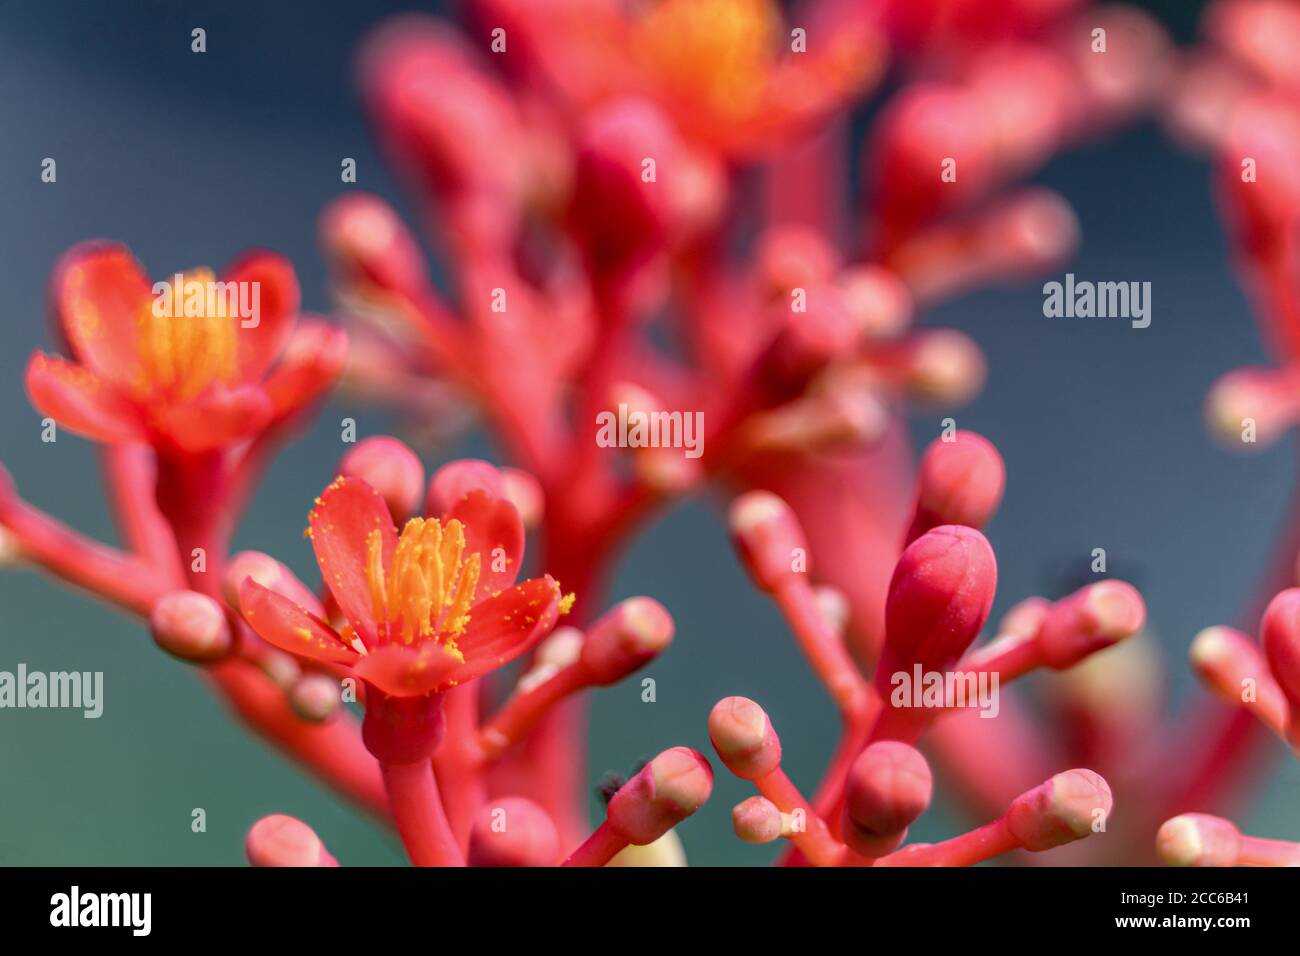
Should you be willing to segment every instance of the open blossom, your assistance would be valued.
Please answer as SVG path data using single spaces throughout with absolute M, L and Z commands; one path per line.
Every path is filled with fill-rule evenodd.
M 322 393 L 341 372 L 346 344 L 344 333 L 319 323 L 305 323 L 295 330 L 301 296 L 292 265 L 272 252 L 252 252 L 233 264 L 219 280 L 207 269 L 190 270 L 154 285 L 126 247 L 115 243 L 89 241 L 66 253 L 54 274 L 53 297 L 57 322 L 71 349 L 74 362 L 36 351 L 27 367 L 27 388 L 36 408 L 69 429 L 105 443 L 141 442 L 194 454 L 248 437 Z M 257 307 L 246 310 L 230 307 L 236 301 Z
M 391 697 L 410 697 L 441 692 L 490 671 L 529 650 L 571 605 L 573 596 L 562 598 L 558 583 L 548 575 L 514 584 L 523 550 L 523 526 L 513 505 L 477 489 L 466 494 L 441 518 L 412 518 L 399 533 L 380 494 L 358 478 L 339 478 L 324 491 L 310 514 L 309 534 L 325 581 L 346 622 L 340 632 L 300 604 L 247 578 L 240 589 L 240 604 L 246 620 L 262 638 L 281 649 L 316 660 L 350 666 L 354 674 Z

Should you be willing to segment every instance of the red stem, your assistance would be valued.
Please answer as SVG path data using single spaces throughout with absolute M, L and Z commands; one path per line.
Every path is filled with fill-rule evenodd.
M 560 865 L 574 867 L 596 867 L 605 866 L 619 852 L 628 846 L 628 840 L 616 832 L 606 820 Z
M 411 764 L 382 764 L 381 771 L 393 817 L 411 862 L 417 866 L 465 866 L 464 857 L 448 822 L 430 762 L 426 760 Z

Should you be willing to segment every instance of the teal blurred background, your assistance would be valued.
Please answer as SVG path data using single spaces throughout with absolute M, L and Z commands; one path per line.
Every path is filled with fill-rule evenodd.
M 156 276 L 201 263 L 220 266 L 248 246 L 268 246 L 289 255 L 299 268 L 308 309 L 329 308 L 314 234 L 316 214 L 340 192 L 339 159 L 358 159 L 359 185 L 408 208 L 369 137 L 351 85 L 351 56 L 363 31 L 408 3 L 89 3 L 0 3 L 0 290 L 0 456 L 26 497 L 91 536 L 114 540 L 90 445 L 68 435 L 45 445 L 21 384 L 26 357 L 51 342 L 43 321 L 45 284 L 53 262 L 69 245 L 92 236 L 125 240 Z M 995 440 L 1008 463 L 1008 498 L 988 532 L 1000 556 L 1001 584 L 995 616 L 1020 597 L 1054 587 L 1060 567 L 1105 545 L 1117 571 L 1137 575 L 1169 659 L 1174 702 L 1193 690 L 1185 662 L 1186 643 L 1201 626 L 1234 621 L 1266 559 L 1295 473 L 1286 448 L 1235 458 L 1215 448 L 1201 423 L 1201 398 L 1217 374 L 1265 359 L 1243 296 L 1229 273 L 1204 163 L 1173 150 L 1149 124 L 1059 158 L 1036 178 L 1071 199 L 1083 223 L 1083 247 L 1069 268 L 1082 278 L 1152 280 L 1155 321 L 1139 334 L 1122 323 L 1044 322 L 1038 284 L 971 296 L 927 318 L 971 332 L 991 363 L 986 391 L 957 420 Z M 403 859 L 396 842 L 237 729 L 187 669 L 156 652 L 141 625 L 30 572 L 0 572 L 0 670 L 103 670 L 105 715 L 94 721 L 68 711 L 0 710 L 0 864 L 239 864 L 244 831 L 261 814 L 284 811 L 310 823 L 345 864 L 393 864 Z M 837 718 L 769 604 L 748 588 L 709 502 L 684 503 L 639 539 L 620 567 L 611 598 L 645 592 L 663 601 L 678 619 L 678 641 L 648 673 L 658 681 L 658 704 L 643 705 L 635 681 L 593 695 L 591 782 L 677 743 L 708 748 L 704 720 L 717 698 L 738 692 L 762 701 L 782 733 L 790 775 L 811 788 L 837 739 Z M 310 498 L 328 481 L 341 452 L 337 422 L 352 414 L 365 435 L 390 429 L 384 417 L 334 405 L 274 465 L 235 543 L 275 553 L 306 577 L 315 572 L 302 531 Z M 728 809 L 750 791 L 720 772 L 714 798 L 680 831 L 692 862 L 727 864 L 764 863 L 773 851 L 740 844 L 731 834 Z M 1240 822 L 1264 835 L 1300 839 L 1300 763 L 1281 760 Z M 941 801 L 913 832 L 932 840 L 973 822 Z M 1167 3 L 1159 9 L 1181 42 L 1191 40 L 1198 4 Z M 39 163 L 47 155 L 58 160 L 57 185 L 39 182 Z M 919 442 L 935 435 L 939 415 L 912 421 Z M 208 54 L 189 53 L 189 30 L 207 29 Z M 206 810 L 207 832 L 191 833 L 191 811 Z M 478 438 L 452 453 L 492 454 Z

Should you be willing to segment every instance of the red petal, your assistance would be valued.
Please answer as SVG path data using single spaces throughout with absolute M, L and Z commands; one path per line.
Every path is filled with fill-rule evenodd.
M 137 378 L 140 317 L 152 299 L 152 287 L 147 274 L 124 245 L 95 241 L 77 245 L 61 258 L 54 272 L 52 294 L 59 323 L 76 355 L 85 366 L 110 382 L 125 383 Z
M 276 418 L 285 416 L 313 401 L 333 385 L 341 373 L 347 360 L 348 342 L 346 333 L 341 329 L 320 321 L 305 321 L 298 324 L 285 349 L 282 361 L 265 380 L 265 387 L 272 401 Z
M 474 601 L 482 600 L 513 585 L 519 575 L 525 544 L 525 532 L 518 511 L 512 503 L 482 490 L 473 490 L 456 502 L 444 516 L 444 520 L 457 519 L 465 526 L 466 554 L 479 553 L 481 557 L 481 570 Z
M 468 627 L 455 643 L 466 659 L 449 678 L 449 682 L 462 683 L 495 669 L 526 652 L 553 628 L 559 612 L 560 591 L 558 583 L 548 575 L 542 578 L 531 579 L 473 606 Z
M 397 534 L 382 496 L 362 480 L 353 478 L 338 478 L 323 492 L 309 516 L 313 547 L 325 582 L 346 619 L 352 624 L 368 647 L 375 648 L 377 631 L 367 570 L 370 533 L 377 531 L 382 535 L 382 565 L 387 572 L 397 540 Z
M 257 326 L 244 327 L 241 321 L 237 326 L 238 362 L 241 376 L 245 382 L 259 380 L 281 353 L 293 328 L 300 306 L 300 289 L 293 267 L 284 257 L 266 251 L 256 251 L 243 256 L 229 267 L 224 277 L 225 281 L 258 283 Z
M 262 387 L 255 385 L 243 385 L 233 388 L 217 385 L 209 388 L 194 400 L 180 404 L 164 403 L 154 408 L 154 426 L 186 452 L 197 453 L 214 449 L 250 436 L 264 427 L 272 416 L 271 403 Z
M 386 644 L 362 657 L 352 668 L 355 674 L 390 696 L 403 697 L 417 696 L 437 690 L 446 685 L 449 675 L 462 665 L 438 643 L 427 641 L 418 645 Z
M 272 645 L 292 654 L 324 662 L 350 664 L 356 661 L 360 655 L 350 646 L 325 622 L 294 601 L 247 578 L 240 587 L 240 607 L 245 620 L 259 636 Z
M 37 352 L 30 359 L 26 374 L 26 386 L 32 402 L 40 412 L 72 431 L 101 442 L 122 443 L 145 440 L 146 434 L 137 408 L 95 374 L 80 366 Z

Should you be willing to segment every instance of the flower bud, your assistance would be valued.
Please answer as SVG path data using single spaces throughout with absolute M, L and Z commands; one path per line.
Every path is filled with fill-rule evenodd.
M 909 543 L 928 530 L 944 524 L 963 525 L 980 529 L 990 520 L 1001 502 L 1005 485 L 1005 468 L 1002 458 L 993 444 L 973 431 L 957 431 L 950 440 L 939 438 L 930 444 L 921 460 L 917 484 L 918 494 Z
M 783 830 L 783 821 L 781 812 L 777 806 L 762 796 L 753 796 L 736 805 L 732 812 L 733 829 L 738 837 L 745 842 L 755 844 L 767 844 L 779 839 Z
M 369 287 L 411 295 L 418 294 L 430 285 L 424 257 L 419 246 L 395 210 L 381 198 L 368 193 L 351 193 L 336 200 L 327 207 L 320 220 L 321 241 L 332 271 L 344 288 L 365 293 Z
M 844 307 L 862 333 L 869 341 L 876 342 L 895 339 L 904 332 L 911 322 L 914 309 L 912 295 L 905 282 L 891 270 L 875 264 L 846 268 L 833 279 L 841 294 Z
M 878 668 L 877 675 L 887 697 L 891 673 L 920 662 L 927 670 L 940 670 L 961 656 L 977 635 L 991 609 L 997 580 L 996 557 L 981 532 L 964 526 L 945 525 L 927 532 L 906 548 L 895 567 L 886 602 L 886 650 L 892 660 Z
M 341 705 L 341 692 L 339 680 L 326 674 L 318 673 L 309 673 L 303 675 L 291 685 L 288 695 L 290 707 L 301 719 L 312 722 L 323 722 L 333 715 Z
M 470 835 L 468 862 L 472 866 L 515 867 L 539 867 L 555 865 L 560 856 L 558 831 L 548 814 L 532 801 L 517 797 L 507 797 L 484 804 L 476 815 Z
M 807 541 L 794 513 L 782 499 L 767 491 L 750 491 L 734 500 L 729 510 L 728 521 L 733 542 L 749 574 L 759 588 L 769 592 L 777 590 L 786 579 L 801 572 L 795 570 L 796 558 L 803 557 L 802 572 L 810 570 Z
M 906 383 L 909 393 L 919 401 L 930 405 L 950 407 L 963 405 L 974 397 L 982 387 L 987 371 L 985 359 L 979 346 L 967 334 L 951 329 L 927 329 L 918 333 L 909 358 Z
M 1044 783 L 1020 795 L 1012 804 L 1006 816 L 1008 829 L 1024 849 L 1037 852 L 1053 848 L 1089 835 L 1098 823 L 1104 824 L 1113 806 L 1110 788 L 1100 775 L 1085 769 L 1073 769 L 1056 775 Z
M 418 505 L 424 488 L 424 468 L 417 455 L 401 441 L 388 436 L 376 436 L 362 440 L 346 453 L 339 466 L 339 472 L 342 476 L 359 478 L 376 490 L 385 501 L 395 524 L 399 524 L 412 514 Z
M 674 634 L 674 621 L 662 605 L 649 597 L 635 597 L 623 601 L 593 624 L 589 629 L 582 646 L 581 660 L 592 684 L 604 686 L 617 682 L 658 656 L 672 641 Z
M 718 755 L 730 772 L 741 779 L 754 780 L 765 776 L 780 766 L 781 758 L 780 740 L 761 706 L 748 698 L 733 696 L 719 701 L 711 712 L 708 725 L 710 739 Z
M 1300 588 L 1290 588 L 1276 595 L 1265 610 L 1261 627 L 1261 641 L 1273 678 L 1277 681 L 1291 706 L 1293 713 L 1300 712 Z
M 150 629 L 156 644 L 166 652 L 182 660 L 195 663 L 213 661 L 226 656 L 232 647 L 232 635 L 224 610 L 217 601 L 196 591 L 179 590 L 164 594 L 155 604 L 150 615 Z
M 545 498 L 543 490 L 537 479 L 530 473 L 521 469 L 507 467 L 500 470 L 502 485 L 502 495 L 514 505 L 525 528 L 531 529 L 537 526 L 543 518 L 545 506 Z
M 673 827 L 691 815 L 706 802 L 712 790 L 713 774 L 708 761 L 696 751 L 683 747 L 674 747 L 658 755 L 610 798 L 607 808 L 607 819 L 612 828 L 632 844 L 645 845 L 657 840 Z
M 294 601 L 318 616 L 324 618 L 325 612 L 317 596 L 290 571 L 287 566 L 267 554 L 256 551 L 242 551 L 233 556 L 226 567 L 223 583 L 223 596 L 232 607 L 240 607 L 239 593 L 245 580 L 249 579 Z
M 850 848 L 864 856 L 875 857 L 891 851 L 900 843 L 906 830 L 929 806 L 933 785 L 930 769 L 923 756 L 914 748 L 904 743 L 886 740 L 874 743 L 865 749 L 852 764 L 845 785 L 843 835 Z
M 329 853 L 313 830 L 306 824 L 290 816 L 275 814 L 260 818 L 248 832 L 245 842 L 245 851 L 251 865 L 255 867 L 333 867 L 338 865 L 337 860 Z
M 772 297 L 788 296 L 793 289 L 810 287 L 828 281 L 839 267 L 839 253 L 821 230 L 799 224 L 784 224 L 768 228 L 759 237 L 755 254 L 755 275 L 763 294 Z
M 1189 813 L 1172 818 L 1161 825 L 1156 838 L 1156 848 L 1161 860 L 1169 866 L 1184 867 L 1230 867 L 1236 865 L 1241 849 L 1241 835 L 1237 827 L 1226 819 L 1205 814 Z
M 1123 581 L 1105 580 L 1085 587 L 1052 606 L 1041 625 L 1037 640 L 1045 662 L 1054 669 L 1065 670 L 1091 654 L 1139 632 L 1145 624 L 1146 614 L 1145 604 L 1135 588 Z
M 504 483 L 501 472 L 493 465 L 486 461 L 475 459 L 461 459 L 447 463 L 436 471 L 429 483 L 424 513 L 435 516 L 444 514 L 473 490 L 483 490 L 493 497 L 499 498 L 504 496 Z

